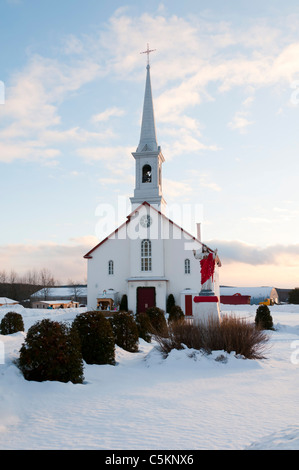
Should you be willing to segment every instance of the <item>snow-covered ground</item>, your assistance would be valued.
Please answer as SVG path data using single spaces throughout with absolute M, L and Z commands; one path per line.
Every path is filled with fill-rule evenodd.
M 64 449 L 147 450 L 246 449 L 299 449 L 299 310 L 299 306 L 284 305 L 270 307 L 276 331 L 270 332 L 269 348 L 266 360 L 252 361 L 225 354 L 226 361 L 215 361 L 222 352 L 215 352 L 209 356 L 203 356 L 200 352 L 188 350 L 174 351 L 166 359 L 162 359 L 154 344 L 148 344 L 140 339 L 139 353 L 129 353 L 119 348 L 116 349 L 117 366 L 85 365 L 84 372 L 85 384 L 50 382 L 39 383 L 26 381 L 12 361 L 17 358 L 27 330 L 35 322 L 46 317 L 60 321 L 70 321 L 84 309 L 44 310 L 0 307 L 0 321 L 9 309 L 22 313 L 26 332 L 0 337 L 0 405 L 0 449 Z M 254 319 L 256 306 L 223 306 L 221 311 Z M 4 350 L 5 355 L 1 362 L 1 354 Z

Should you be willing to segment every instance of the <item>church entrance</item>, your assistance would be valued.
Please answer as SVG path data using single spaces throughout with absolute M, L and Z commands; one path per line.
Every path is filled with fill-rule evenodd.
M 155 306 L 156 302 L 155 301 L 155 287 L 138 287 L 137 290 L 137 313 L 145 312 L 147 308 L 149 308 Z

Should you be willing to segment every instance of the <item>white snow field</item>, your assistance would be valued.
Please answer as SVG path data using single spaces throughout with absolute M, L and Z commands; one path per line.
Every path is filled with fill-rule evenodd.
M 266 359 L 257 361 L 240 358 L 218 351 L 206 357 L 198 351 L 186 349 L 173 352 L 164 360 L 153 343 L 149 344 L 140 339 L 139 353 L 129 353 L 119 348 L 116 349 L 117 366 L 84 364 L 84 384 L 26 381 L 14 363 L 29 327 L 37 321 L 46 318 L 62 321 L 70 321 L 85 309 L 51 310 L 25 309 L 19 306 L 0 308 L 0 321 L 8 310 L 22 313 L 26 331 L 6 336 L 0 335 L 0 450 L 41 449 L 55 449 L 154 450 L 185 450 L 299 449 L 299 310 L 299 306 L 291 305 L 271 306 L 271 313 L 276 331 L 269 332 L 270 337 Z M 221 311 L 254 319 L 257 306 L 223 306 Z M 221 362 L 214 359 L 223 353 L 227 360 Z

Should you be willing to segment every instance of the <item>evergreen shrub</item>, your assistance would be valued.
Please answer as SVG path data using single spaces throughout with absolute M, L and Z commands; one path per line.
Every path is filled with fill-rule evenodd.
M 146 309 L 146 314 L 148 315 L 150 322 L 150 332 L 153 334 L 157 334 L 155 333 L 162 334 L 167 329 L 167 325 L 165 317 L 164 312 L 163 310 L 157 307 L 151 307 Z
M 24 331 L 24 325 L 22 315 L 18 313 L 14 312 L 7 312 L 1 321 L 0 326 L 0 332 L 2 335 L 6 335 L 15 333 L 19 331 Z
M 184 318 L 184 314 L 180 306 L 174 305 L 171 309 L 169 314 L 168 321 L 168 322 L 181 320 L 182 319 Z
M 122 311 L 128 311 L 128 304 L 127 295 L 125 294 L 124 293 L 121 299 L 119 310 Z
M 168 299 L 167 297 L 166 311 L 167 313 L 171 313 L 170 312 L 172 308 L 175 304 L 175 299 L 173 295 L 174 294 L 169 294 Z
M 84 360 L 87 364 L 115 364 L 115 342 L 112 327 L 109 320 L 104 315 L 102 312 L 91 311 L 76 315 L 72 325 L 78 332 L 80 338 L 82 355 Z
M 73 328 L 61 323 L 45 319 L 36 323 L 28 330 L 25 341 L 20 350 L 20 355 L 18 365 L 26 380 L 40 381 L 55 381 L 79 383 L 83 383 L 83 362 L 78 334 Z
M 256 328 L 257 327 L 261 329 L 268 330 L 273 329 L 273 320 L 271 315 L 270 310 L 267 305 L 261 305 L 257 308 L 256 312 L 255 321 Z
M 114 313 L 110 319 L 115 339 L 115 343 L 120 347 L 130 352 L 138 352 L 138 344 L 139 340 L 138 329 L 135 319 L 132 312 L 118 312 Z
M 150 344 L 151 340 L 151 325 L 149 316 L 144 312 L 143 312 L 136 314 L 136 322 L 137 324 L 139 337 L 143 339 Z

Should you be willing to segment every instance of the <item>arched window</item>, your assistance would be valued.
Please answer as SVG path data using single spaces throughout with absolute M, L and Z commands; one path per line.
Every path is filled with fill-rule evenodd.
M 141 241 L 141 271 L 151 271 L 152 269 L 151 247 L 151 241 L 147 239 Z
M 190 259 L 185 259 L 184 265 L 185 267 L 185 274 L 190 274 Z
M 150 183 L 152 180 L 152 170 L 150 165 L 147 164 L 143 166 L 142 171 L 142 183 Z
M 108 265 L 108 273 L 109 275 L 113 275 L 114 273 L 114 264 L 113 260 L 109 260 Z

